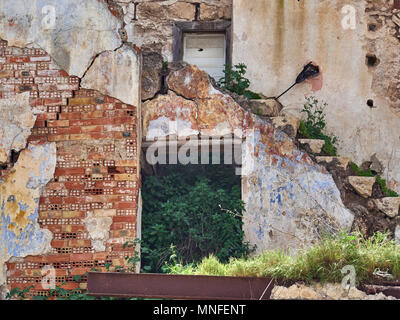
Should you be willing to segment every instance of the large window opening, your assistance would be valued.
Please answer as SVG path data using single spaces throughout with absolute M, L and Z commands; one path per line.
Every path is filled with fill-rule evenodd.
M 213 254 L 222 261 L 227 262 L 230 257 L 240 257 L 247 256 L 250 252 L 248 244 L 243 241 L 244 236 L 242 216 L 244 211 L 244 204 L 241 199 L 241 180 L 240 169 L 234 161 L 225 161 L 230 158 L 222 148 L 217 150 L 215 146 L 211 146 L 208 150 L 209 161 L 205 161 L 204 147 L 197 149 L 198 164 L 191 163 L 187 164 L 168 164 L 150 164 L 142 158 L 142 220 L 141 267 L 143 272 L 163 272 L 167 271 L 166 264 L 177 262 L 184 264 L 199 263 L 203 258 Z M 160 153 L 166 152 L 166 159 L 171 159 L 170 149 L 158 150 L 157 156 L 163 158 Z M 150 143 L 144 143 L 144 154 L 149 151 Z M 231 146 L 227 152 L 239 149 Z

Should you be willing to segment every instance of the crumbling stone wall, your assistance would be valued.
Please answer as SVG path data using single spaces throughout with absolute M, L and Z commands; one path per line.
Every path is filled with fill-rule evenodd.
M 230 95 L 221 91 L 213 85 L 207 74 L 194 66 L 176 66 L 167 77 L 168 90 L 166 94 L 159 94 L 153 99 L 145 102 L 142 110 L 143 116 L 143 139 L 148 143 L 160 141 L 164 138 L 183 140 L 189 137 L 220 139 L 229 135 L 245 140 L 241 146 L 243 158 L 241 171 L 242 177 L 242 197 L 246 208 L 243 219 L 246 239 L 260 251 L 267 249 L 285 248 L 293 251 L 316 242 L 324 233 L 334 233 L 351 228 L 354 216 L 343 204 L 339 191 L 332 177 L 324 168 L 313 161 L 308 154 L 298 148 L 290 137 L 278 128 L 283 126 L 282 121 L 289 125 L 288 119 L 282 119 L 281 123 L 263 119 L 242 108 Z
M 321 232 L 344 229 L 352 226 L 353 216 L 343 205 L 338 188 L 325 168 L 315 163 L 311 157 L 297 147 L 291 138 L 270 121 L 257 117 L 244 109 L 229 95 L 217 89 L 205 73 L 194 66 L 177 67 L 168 77 L 164 62 L 172 58 L 173 24 L 178 21 L 204 21 L 231 20 L 231 0 L 99 1 L 39 0 L 0 0 L 0 8 L 4 14 L 0 19 L 0 61 L 0 105 L 9 107 L 20 98 L 25 103 L 14 103 L 16 114 L 24 115 L 19 122 L 4 113 L 0 119 L 9 130 L 0 131 L 5 136 L 0 147 L 0 185 L 3 191 L 0 241 L 0 269 L 0 287 L 3 295 L 5 282 L 9 289 L 35 284 L 30 294 L 43 295 L 41 267 L 52 264 L 56 270 L 56 283 L 67 289 L 84 289 L 86 280 L 84 274 L 93 268 L 105 271 L 105 264 L 110 263 L 113 268 L 124 265 L 125 257 L 133 254 L 132 249 L 123 248 L 124 243 L 138 236 L 140 221 L 140 177 L 139 154 L 142 130 L 141 111 L 143 111 L 144 136 L 148 143 L 162 136 L 220 136 L 239 134 L 248 139 L 243 146 L 244 161 L 243 198 L 246 204 L 245 227 L 247 238 L 260 249 L 281 247 L 298 248 L 318 240 Z M 59 19 L 49 30 L 39 15 L 45 5 L 54 6 Z M 263 35 L 258 24 L 251 34 L 239 34 L 235 43 Z M 142 83 L 145 94 L 140 94 L 140 51 L 132 43 L 144 50 Z M 281 75 L 290 74 L 279 64 L 275 64 Z M 281 47 L 272 53 L 281 59 Z M 364 51 L 359 51 L 365 69 Z M 387 17 L 384 8 L 377 16 Z M 75 275 L 83 276 L 79 282 L 74 280 Z M 139 102 L 146 99 L 143 110 Z M 376 41 L 376 49 L 384 46 Z M 323 21 L 323 10 L 318 14 Z M 19 198 L 27 200 L 20 205 Z M 285 43 L 281 33 L 281 46 Z
M 164 72 L 163 67 L 163 62 L 173 60 L 174 24 L 178 22 L 191 22 L 230 21 L 232 17 L 232 0 L 140 0 L 116 0 L 112 3 L 119 8 L 122 14 L 126 32 L 127 40 L 139 47 L 142 52 L 143 56 L 142 93 L 142 100 L 147 100 L 153 98 L 158 92 L 162 91 L 164 86 L 163 81 Z
M 128 41 L 134 43 L 144 51 L 151 51 L 160 53 L 166 61 L 172 61 L 173 23 L 180 21 L 201 21 L 230 20 L 232 15 L 232 0 L 152 0 L 115 0 L 123 9 L 126 26 Z

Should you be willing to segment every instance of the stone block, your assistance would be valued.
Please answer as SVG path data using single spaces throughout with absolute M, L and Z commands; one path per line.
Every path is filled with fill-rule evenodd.
M 376 206 L 381 212 L 385 213 L 388 217 L 393 218 L 397 216 L 398 216 L 399 212 L 400 204 L 400 197 L 385 197 L 387 198 L 378 199 L 374 199 L 373 201 Z
M 282 106 L 277 100 L 273 99 L 251 99 L 249 103 L 251 111 L 255 114 L 266 117 L 277 117 L 282 109 Z
M 349 184 L 352 186 L 359 195 L 365 198 L 371 197 L 372 195 L 373 186 L 376 181 L 376 178 L 374 177 L 351 176 L 350 176 L 348 179 Z
M 347 170 L 349 164 L 351 160 L 349 159 L 351 158 L 341 157 L 323 156 L 317 156 L 316 159 L 318 163 L 325 163 L 330 164 L 334 161 L 335 161 L 337 165 L 345 170 Z
M 284 132 L 290 136 L 291 138 L 295 138 L 300 125 L 300 119 L 296 117 L 288 115 L 287 116 L 283 116 L 273 117 L 272 120 L 274 127 Z
M 317 154 L 321 153 L 322 149 L 325 144 L 325 140 L 313 139 L 299 139 L 299 141 L 301 144 L 308 145 L 313 154 Z

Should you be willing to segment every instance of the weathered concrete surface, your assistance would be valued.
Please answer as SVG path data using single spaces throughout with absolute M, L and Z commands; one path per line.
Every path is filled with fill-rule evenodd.
M 9 99 L 0 99 L 0 162 L 7 162 L 11 150 L 19 151 L 26 147 L 27 140 L 35 123 L 36 117 L 32 112 L 29 100 L 29 92 L 26 92 Z
M 5 263 L 12 257 L 24 257 L 28 255 L 39 255 L 49 252 L 52 235 L 49 230 L 40 228 L 37 222 L 39 200 L 41 192 L 44 187 L 50 180 L 54 174 L 56 163 L 56 147 L 54 143 L 42 145 L 30 145 L 22 151 L 18 160 L 10 173 L 5 180 L 0 181 L 0 203 L 1 207 L 0 228 L 0 285 L 4 284 L 5 280 Z
M 0 0 L 0 38 L 8 41 L 10 46 L 25 47 L 29 45 L 42 48 L 51 55 L 57 64 L 71 75 L 82 77 L 95 55 L 106 50 L 113 50 L 122 44 L 118 31 L 122 26 L 122 22 L 112 15 L 104 1 L 92 0 L 77 1 L 63 0 L 18 0 L 12 1 Z
M 322 233 L 327 232 L 332 233 L 352 227 L 353 216 L 343 205 L 340 194 L 331 175 L 326 172 L 324 168 L 314 163 L 309 156 L 297 149 L 293 141 L 283 132 L 277 129 L 269 122 L 263 120 L 241 108 L 230 96 L 219 91 L 212 86 L 206 74 L 194 66 L 186 66 L 171 73 L 168 79 L 169 91 L 168 95 L 160 95 L 144 104 L 143 113 L 144 138 L 151 142 L 157 137 L 167 137 L 193 135 L 220 137 L 230 134 L 246 138 L 242 146 L 242 173 L 243 177 L 242 188 L 242 197 L 246 205 L 246 212 L 244 216 L 244 227 L 246 239 L 257 246 L 259 251 L 264 249 L 285 248 L 297 249 L 317 241 Z
M 233 4 L 233 63 L 245 63 L 248 67 L 247 77 L 251 80 L 251 90 L 270 96 L 276 96 L 292 84 L 306 63 L 313 60 L 321 67 L 322 75 L 317 84 L 305 83 L 298 85 L 280 99 L 285 107 L 284 111 L 298 116 L 304 104 L 304 95 L 314 95 L 320 100 L 327 101 L 327 131 L 339 137 L 338 151 L 341 156 L 350 157 L 358 164 L 368 160 L 376 152 L 385 167 L 384 177 L 389 181 L 389 186 L 400 192 L 400 168 L 397 164 L 400 160 L 400 119 L 399 114 L 400 98 L 399 94 L 400 44 L 395 22 L 400 15 L 391 11 L 393 1 L 362 0 L 358 1 L 337 0 L 281 1 L 259 1 L 235 0 Z M 349 11 L 343 14 L 341 9 L 350 4 L 355 10 L 355 29 L 343 29 L 342 21 L 349 22 Z M 366 62 L 367 54 L 377 55 L 379 62 L 373 66 L 368 66 Z M 370 99 L 374 101 L 374 107 L 370 108 L 366 102 Z M 369 31 L 370 26 L 375 31 Z
M 255 126 L 255 139 L 251 143 L 252 168 L 247 169 L 247 161 L 243 163 L 244 170 L 249 174 L 244 179 L 242 190 L 243 199 L 246 204 L 246 213 L 244 217 L 244 228 L 247 240 L 257 245 L 257 250 L 281 248 L 292 250 L 317 242 L 324 233 L 333 233 L 350 228 L 354 218 L 351 212 L 343 205 L 340 194 L 332 177 L 316 164 L 304 153 L 297 149 L 287 135 L 280 131 L 274 129 L 269 125 L 259 123 Z
M 140 101 L 140 61 L 138 53 L 128 45 L 124 44 L 122 47 L 114 51 L 107 51 L 100 54 L 95 60 L 81 81 L 81 87 L 84 88 L 97 90 L 104 94 L 114 97 L 128 104 L 138 106 Z

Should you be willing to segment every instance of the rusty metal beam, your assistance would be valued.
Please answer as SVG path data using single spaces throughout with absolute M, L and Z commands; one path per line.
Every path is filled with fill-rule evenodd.
M 130 298 L 160 298 L 186 300 L 261 300 L 269 300 L 274 284 L 274 280 L 270 278 L 240 277 L 197 276 L 189 275 L 146 274 L 110 273 L 106 273 L 90 272 L 88 275 L 88 295 L 95 296 L 106 296 Z

